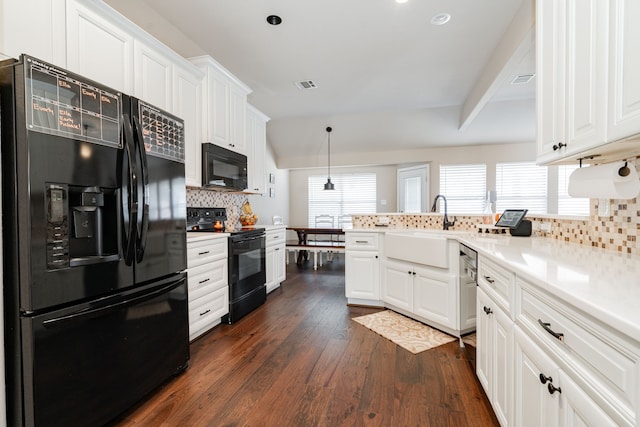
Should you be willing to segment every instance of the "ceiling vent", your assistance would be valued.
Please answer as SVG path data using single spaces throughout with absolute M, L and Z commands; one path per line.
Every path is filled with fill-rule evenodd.
M 313 89 L 317 88 L 317 85 L 311 80 L 306 80 L 304 81 L 300 81 L 295 83 L 298 88 L 301 89 Z
M 515 77 L 511 82 L 511 84 L 522 84 L 530 82 L 534 77 L 536 75 L 532 73 L 533 74 L 523 74 L 515 76 Z

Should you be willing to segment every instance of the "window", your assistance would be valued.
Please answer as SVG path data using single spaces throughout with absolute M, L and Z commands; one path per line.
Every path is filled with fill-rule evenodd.
M 439 194 L 444 195 L 447 200 L 448 214 L 482 214 L 484 203 L 486 196 L 486 164 L 465 164 L 463 165 L 440 165 L 440 185 Z M 444 212 L 443 202 L 441 200 L 439 211 Z
M 558 214 L 563 215 L 581 215 L 588 216 L 590 213 L 590 200 L 587 198 L 574 198 L 568 195 L 568 189 L 569 177 L 573 171 L 579 167 L 579 165 L 560 165 L 558 169 Z
M 528 209 L 529 213 L 539 213 L 543 214 L 548 213 L 547 168 L 538 166 L 533 162 L 514 162 L 512 163 L 498 163 L 496 166 L 496 190 L 497 194 L 496 209 L 497 212 L 502 212 L 507 209 Z
M 335 185 L 335 190 L 324 190 L 324 184 L 327 180 L 327 176 L 310 176 L 308 180 L 308 227 L 314 227 L 316 217 L 322 215 L 331 215 L 334 219 L 334 227 L 337 226 L 337 221 L 341 216 L 355 214 L 367 214 L 376 213 L 377 192 L 376 187 L 376 173 L 355 173 L 353 174 L 344 174 L 332 176 L 332 181 Z

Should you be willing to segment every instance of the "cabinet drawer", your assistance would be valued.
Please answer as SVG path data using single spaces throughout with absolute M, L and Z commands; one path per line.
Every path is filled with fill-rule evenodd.
M 228 299 L 228 287 L 225 287 L 196 300 L 189 304 L 189 317 L 190 339 L 193 339 L 212 327 L 220 323 L 220 318 L 228 313 L 229 308 Z
M 639 363 L 638 348 L 578 313 L 546 295 L 518 278 L 519 296 L 517 320 L 526 330 L 560 354 L 561 363 L 567 364 L 564 369 L 579 372 L 588 382 L 592 383 L 592 387 L 607 396 L 615 395 L 621 411 L 629 418 L 636 419 L 635 406 L 638 396 L 637 383 Z
M 346 233 L 346 250 L 378 250 L 379 246 L 378 241 L 378 233 Z
M 192 301 L 212 291 L 228 286 L 228 266 L 227 259 L 217 260 L 207 264 L 188 269 L 188 284 L 189 300 Z
M 211 238 L 213 239 L 187 243 L 187 267 L 190 268 L 201 265 L 219 259 L 227 258 L 227 238 Z
M 515 274 L 509 271 L 484 257 L 479 257 L 478 264 L 478 270 L 477 279 L 478 283 L 511 317 L 514 298 L 515 278 Z
M 270 247 L 275 245 L 284 244 L 286 241 L 286 229 L 279 229 L 277 230 L 268 230 L 266 233 L 266 245 Z

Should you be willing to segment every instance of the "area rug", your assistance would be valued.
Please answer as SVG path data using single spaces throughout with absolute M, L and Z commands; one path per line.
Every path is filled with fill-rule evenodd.
M 464 344 L 475 348 L 477 347 L 476 340 L 476 332 L 469 334 L 462 337 L 462 340 Z
M 367 315 L 358 317 L 351 319 L 366 327 L 414 354 L 457 340 L 456 338 L 441 332 L 419 322 L 408 318 L 390 310 L 386 310 Z

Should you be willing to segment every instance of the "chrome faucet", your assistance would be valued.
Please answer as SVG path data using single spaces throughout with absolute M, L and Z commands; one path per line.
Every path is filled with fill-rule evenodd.
M 452 227 L 455 223 L 456 219 L 455 215 L 453 218 L 453 222 L 449 222 L 447 212 L 447 201 L 445 196 L 443 195 L 438 194 L 434 199 L 433 204 L 431 210 L 431 212 L 436 212 L 437 202 L 440 197 L 444 202 L 444 209 L 443 228 L 444 230 L 448 230 L 451 225 Z

